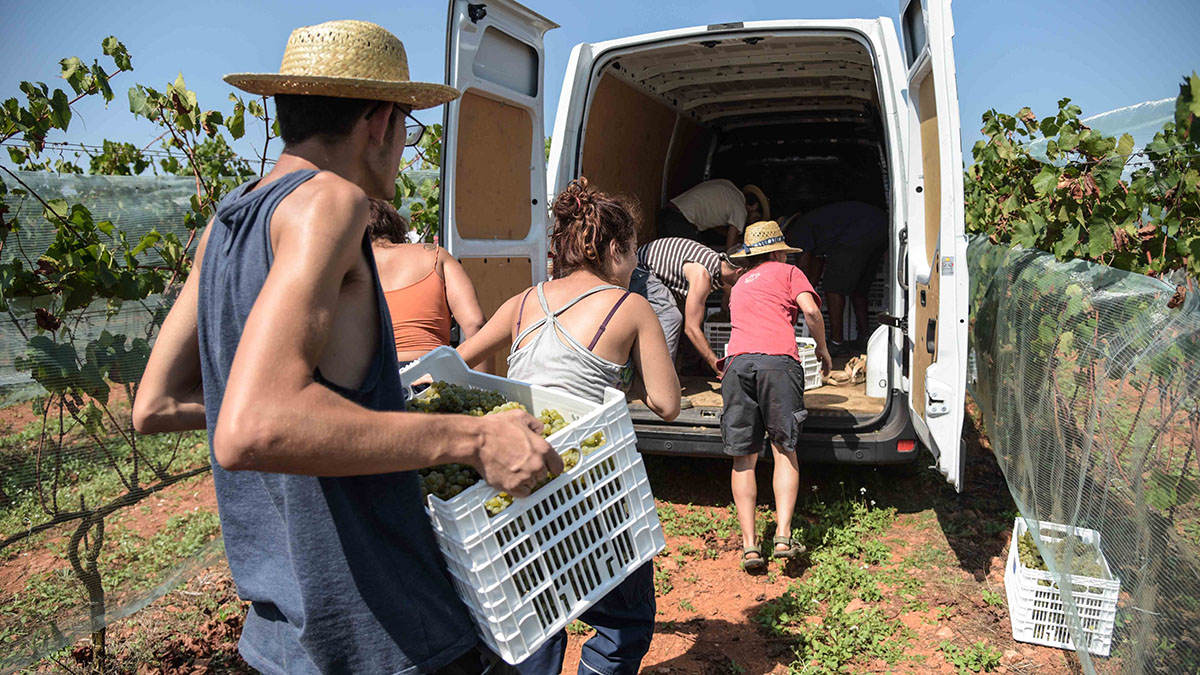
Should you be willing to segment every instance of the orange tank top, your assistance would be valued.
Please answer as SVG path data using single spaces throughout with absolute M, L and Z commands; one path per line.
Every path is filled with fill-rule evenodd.
M 391 316 L 396 350 L 400 352 L 430 350 L 449 344 L 451 315 L 446 297 L 444 280 L 437 273 L 437 257 L 440 253 L 436 253 L 433 267 L 425 277 L 407 286 L 383 293 Z

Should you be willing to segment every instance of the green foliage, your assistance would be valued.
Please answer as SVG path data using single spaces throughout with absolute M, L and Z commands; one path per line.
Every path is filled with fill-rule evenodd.
M 1000 664 L 1002 653 L 997 649 L 990 647 L 984 641 L 979 641 L 966 648 L 962 648 L 947 641 L 942 641 L 939 647 L 948 662 L 955 667 L 960 675 L 970 672 L 990 672 L 996 670 Z
M 982 598 L 988 605 L 1000 607 L 1005 605 L 1005 598 L 1003 594 L 989 589 L 984 589 L 982 592 Z
M 1156 277 L 1179 268 L 1200 277 L 1200 125 L 1200 76 L 1194 73 L 1181 84 L 1174 123 L 1167 123 L 1142 152 L 1133 154 L 1134 141 L 1127 133 L 1116 139 L 1093 131 L 1079 120 L 1082 111 L 1067 98 L 1059 100 L 1057 114 L 1039 119 L 1028 107 L 1011 116 L 991 110 L 984 114 L 982 131 L 988 140 L 977 142 L 972 151 L 974 163 L 965 173 L 966 231 L 987 234 L 993 242 L 1046 250 L 1061 260 L 1083 259 Z M 1031 155 L 1029 144 L 1044 139 L 1049 165 Z M 1121 177 L 1127 165 L 1136 166 L 1127 182 Z
M 411 231 L 415 233 L 418 241 L 427 242 L 434 242 L 439 230 L 440 180 L 433 178 L 417 181 L 410 174 L 402 172 L 398 177 L 395 193 L 392 202 L 398 210 L 406 203 L 410 212 L 409 221 Z M 415 160 L 406 167 L 424 170 L 435 170 L 440 167 L 443 142 L 443 129 L 441 124 L 428 125 L 416 151 L 419 163 Z
M 154 230 L 136 234 L 91 214 L 86 191 L 72 192 L 70 200 L 41 195 L 15 172 L 0 166 L 0 249 L 25 224 L 8 215 L 11 198 L 41 205 L 39 216 L 55 233 L 45 251 L 24 250 L 0 265 L 0 311 L 26 339 L 25 352 L 14 363 L 46 391 L 34 404 L 40 417 L 35 440 L 19 454 L 0 453 L 6 514 L 20 514 L 21 524 L 1 530 L 0 551 L 26 541 L 73 531 L 66 545 L 48 542 L 72 562 L 58 576 L 78 582 L 71 599 L 48 592 L 47 608 L 64 615 L 86 602 L 95 646 L 103 654 L 106 594 L 122 583 L 125 589 L 158 583 L 160 571 L 178 563 L 178 551 L 209 540 L 218 526 L 214 515 L 198 529 L 174 520 L 138 553 L 111 535 L 106 547 L 104 519 L 207 467 L 207 452 L 190 452 L 203 444 L 192 439 L 187 452 L 180 452 L 182 435 L 142 438 L 131 431 L 131 405 L 150 353 L 149 343 L 189 270 L 197 235 L 226 191 L 255 173 L 246 161 L 236 156 L 226 139 L 243 135 L 245 113 L 267 122 L 265 111 L 255 100 L 245 104 L 235 97 L 233 114 L 203 109 L 181 75 L 162 92 L 137 83 L 129 89 L 129 111 L 158 125 L 169 158 L 154 167 L 141 148 L 106 140 L 88 164 L 89 173 L 130 176 L 152 169 L 193 177 L 197 186 L 183 224 L 191 231 L 186 241 Z M 80 167 L 62 158 L 45 157 L 48 134 L 71 133 L 74 103 L 91 96 L 113 101 L 112 78 L 133 68 L 129 54 L 121 42 L 109 36 L 100 45 L 111 66 L 72 57 L 61 60 L 61 74 L 74 96 L 40 83 L 22 82 L 23 101 L 9 97 L 0 108 L 0 142 L 23 141 L 10 149 L 10 158 L 23 169 L 81 173 Z M 85 338 L 77 329 L 89 314 L 114 314 L 128 303 L 144 311 L 144 336 L 108 331 Z M 5 623 L 6 641 L 14 645 L 44 629 L 35 611 L 14 634 Z M 100 555 L 123 566 L 100 571 Z M 54 641 L 68 639 L 51 625 Z
M 861 502 L 840 500 L 831 504 L 820 502 L 813 505 L 814 518 L 819 525 L 806 532 L 805 540 L 812 551 L 812 571 L 801 581 L 793 582 L 782 596 L 766 603 L 753 619 L 771 634 L 791 640 L 797 659 L 791 671 L 828 674 L 854 671 L 850 664 L 861 659 L 882 659 L 889 664 L 898 663 L 911 633 L 899 621 L 887 618 L 878 603 L 883 599 L 879 583 L 896 586 L 907 601 L 921 594 L 921 582 L 900 571 L 887 571 L 876 568 L 888 558 L 875 544 L 896 519 L 895 509 L 874 509 Z M 818 617 L 820 621 L 808 621 L 808 617 Z

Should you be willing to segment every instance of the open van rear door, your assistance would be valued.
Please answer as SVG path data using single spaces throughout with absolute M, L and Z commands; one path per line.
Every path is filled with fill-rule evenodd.
M 918 435 L 936 458 L 939 469 L 956 489 L 962 490 L 965 444 L 962 439 L 967 352 L 968 276 L 964 228 L 963 175 L 958 102 L 952 42 L 953 26 L 949 0 L 900 0 L 901 24 L 908 72 L 909 147 L 907 153 L 907 238 L 909 377 L 910 412 Z
M 558 25 L 511 0 L 488 0 L 474 3 L 463 0 L 451 0 L 449 7 L 446 83 L 460 90 L 463 96 L 447 105 L 444 114 L 444 150 L 441 169 L 441 239 L 451 255 L 459 259 L 472 280 L 485 315 L 490 316 L 504 301 L 534 283 L 545 279 L 547 255 L 543 105 L 544 33 Z

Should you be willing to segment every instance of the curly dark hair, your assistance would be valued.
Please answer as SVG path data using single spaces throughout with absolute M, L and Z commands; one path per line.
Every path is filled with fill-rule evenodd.
M 636 247 L 638 229 L 641 223 L 641 210 L 636 200 L 623 195 L 610 195 L 590 187 L 585 176 L 572 181 L 555 199 L 552 209 L 555 221 L 551 244 L 554 255 L 553 276 L 560 278 L 580 269 L 586 269 L 599 276 L 606 276 L 610 266 L 610 244 L 615 241 L 623 254 Z
M 367 231 L 373 244 L 387 243 L 394 244 L 400 244 L 407 243 L 408 222 L 388 201 L 370 197 L 370 212 Z

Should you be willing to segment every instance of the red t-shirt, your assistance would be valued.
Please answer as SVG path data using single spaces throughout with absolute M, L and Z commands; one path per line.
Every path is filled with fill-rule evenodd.
M 744 274 L 733 287 L 730 300 L 731 334 L 727 349 L 727 358 L 746 353 L 774 355 L 787 355 L 799 360 L 794 328 L 799 310 L 796 298 L 802 293 L 811 293 L 819 307 L 821 301 L 813 287 L 802 271 L 793 265 L 771 261 L 761 264 Z

